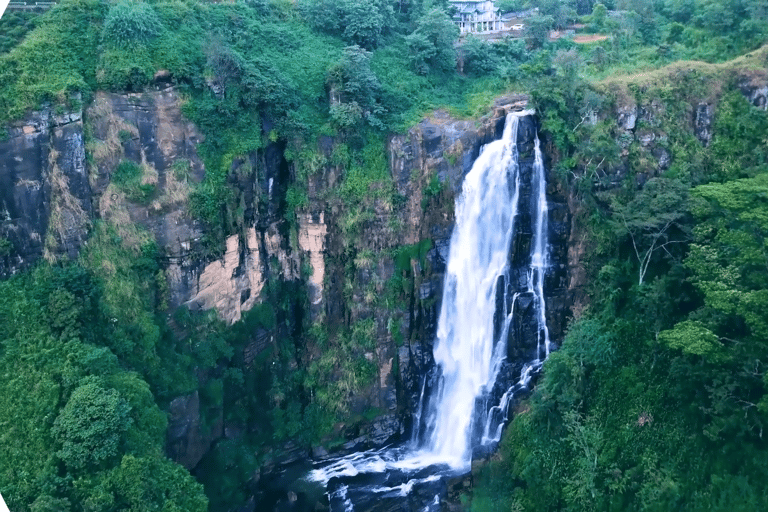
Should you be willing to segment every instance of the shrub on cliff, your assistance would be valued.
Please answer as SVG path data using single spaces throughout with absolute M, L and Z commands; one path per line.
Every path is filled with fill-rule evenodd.
M 394 23 L 394 13 L 392 7 L 388 2 L 381 0 L 316 0 L 300 2 L 300 9 L 311 24 L 316 28 L 331 35 L 339 36 L 350 44 L 355 44 L 367 49 L 372 49 L 380 46 L 384 38 L 391 30 Z
M 102 40 L 122 47 L 126 47 L 132 44 L 146 44 L 159 35 L 163 31 L 163 26 L 154 10 L 149 4 L 142 2 L 134 2 L 120 1 L 111 5 L 106 17 L 102 34 Z

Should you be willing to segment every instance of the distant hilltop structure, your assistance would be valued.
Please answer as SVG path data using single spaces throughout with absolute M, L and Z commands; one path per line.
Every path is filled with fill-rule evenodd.
M 494 4 L 493 0 L 450 0 L 451 5 L 456 9 L 456 13 L 452 18 L 459 28 L 462 34 L 469 33 L 498 32 L 504 29 L 500 13 Z
M 521 20 L 534 14 L 538 9 L 516 13 L 508 13 L 502 14 L 495 5 L 493 0 L 449 0 L 455 11 L 453 18 L 454 23 L 458 26 L 462 35 L 470 33 L 494 33 L 510 31 L 520 31 L 524 29 Z

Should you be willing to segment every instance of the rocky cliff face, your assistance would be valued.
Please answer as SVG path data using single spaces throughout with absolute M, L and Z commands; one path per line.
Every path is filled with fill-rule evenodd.
M 80 246 L 87 237 L 89 223 L 91 219 L 91 190 L 86 171 L 82 116 L 82 111 L 64 112 L 49 106 L 8 127 L 8 139 L 0 143 L 0 277 L 7 277 L 28 267 L 43 256 L 51 260 L 63 255 L 75 257 Z
M 136 94 L 98 93 L 85 111 L 60 112 L 61 108 L 47 107 L 8 127 L 8 139 L 0 144 L 0 276 L 7 277 L 29 267 L 42 257 L 52 260 L 63 257 L 76 258 L 93 222 L 107 222 L 126 245 L 138 247 L 150 240 L 156 242 L 164 259 L 170 311 L 184 305 L 192 310 L 215 309 L 223 319 L 231 323 L 264 298 L 259 295 L 271 271 L 278 279 L 295 280 L 299 275 L 299 259 L 290 252 L 276 203 L 286 187 L 286 163 L 277 144 L 233 163 L 233 175 L 242 179 L 238 185 L 247 204 L 246 225 L 241 233 L 227 237 L 220 258 L 210 257 L 202 248 L 203 228 L 188 212 L 189 197 L 195 186 L 205 178 L 205 169 L 195 147 L 203 139 L 196 127 L 181 116 L 182 100 L 173 87 Z M 193 395 L 181 397 L 171 404 L 170 450 L 189 469 L 195 466 L 220 431 L 200 429 L 199 400 Z M 300 245 L 318 269 L 309 280 L 322 289 L 323 216 L 301 219 Z M 140 184 L 148 194 L 142 197 L 119 180 L 119 167 L 127 161 L 140 171 Z M 262 169 L 255 180 L 251 169 Z M 267 198 L 260 207 L 256 198 Z
M 632 81 L 617 79 L 614 83 L 609 79 L 596 86 L 596 92 L 604 94 L 606 101 L 590 118 L 585 117 L 586 130 L 576 132 L 582 139 L 580 151 L 588 155 L 572 171 L 574 186 L 566 193 L 569 211 L 572 215 L 568 247 L 569 283 L 572 310 L 576 317 L 589 301 L 584 289 L 590 276 L 582 263 L 584 255 L 594 249 L 586 231 L 587 221 L 581 215 L 583 211 L 577 192 L 580 180 L 591 180 L 597 200 L 607 215 L 611 215 L 611 198 L 624 186 L 640 190 L 648 180 L 661 176 L 668 172 L 673 176 L 689 175 L 694 167 L 698 173 L 709 169 L 700 157 L 717 135 L 716 126 L 723 96 L 737 90 L 756 108 L 768 109 L 768 70 L 742 63 L 727 67 L 674 65 L 659 71 L 657 76 L 646 79 L 639 75 Z M 591 146 L 601 147 L 599 153 L 589 150 Z
M 454 199 L 483 144 L 500 137 L 508 111 L 525 108 L 526 96 L 499 97 L 491 114 L 478 120 L 456 120 L 439 110 L 405 134 L 390 137 L 386 150 L 398 202 L 371 200 L 372 215 L 357 224 L 354 240 L 345 228 L 345 204 L 327 201 L 327 193 L 345 171 L 330 164 L 310 178 L 307 206 L 298 211 L 292 228 L 284 218 L 285 196 L 293 171 L 278 142 L 232 163 L 231 177 L 242 197 L 241 231 L 226 238 L 221 256 L 211 256 L 203 247 L 204 228 L 188 213 L 189 195 L 206 173 L 195 147 L 203 135 L 181 115 L 182 102 L 174 87 L 137 94 L 98 93 L 85 111 L 55 115 L 51 108 L 33 114 L 9 130 L 10 138 L 1 144 L 0 174 L 3 215 L 2 236 L 11 246 L 0 257 L 0 271 L 5 277 L 31 265 L 41 257 L 75 256 L 93 221 L 109 222 L 124 242 L 137 244 L 154 239 L 164 258 L 171 310 L 183 305 L 193 310 L 215 309 L 223 320 L 233 323 L 257 303 L 270 299 L 265 288 L 270 279 L 299 284 L 306 289 L 308 319 L 327 326 L 330 336 L 363 323 L 372 342 L 358 355 L 376 367 L 374 378 L 350 397 L 351 414 L 365 414 L 368 420 L 341 427 L 345 450 L 381 445 L 406 432 L 428 368 L 453 220 Z M 197 392 L 174 399 L 169 406 L 168 454 L 188 468 L 195 468 L 217 439 L 243 431 L 241 425 L 227 423 L 219 411 L 204 429 Z M 565 196 L 551 186 L 551 231 L 556 267 L 549 313 L 555 340 L 560 336 L 570 302 L 566 288 L 569 218 Z M 258 331 L 242 351 L 245 365 L 275 341 L 278 331 Z M 120 166 L 129 161 L 139 172 L 139 184 L 152 193 L 139 197 L 120 180 Z M 309 454 L 295 444 L 273 458 L 275 464 Z M 329 157 L 337 141 L 321 138 L 319 149 Z M 532 145 L 533 125 L 525 131 Z
M 610 122 L 616 143 L 619 148 L 619 158 L 598 167 L 596 176 L 602 189 L 616 188 L 628 175 L 632 175 L 640 188 L 649 179 L 658 176 L 680 162 L 674 162 L 672 142 L 680 144 L 687 137 L 691 136 L 704 147 L 709 146 L 714 136 L 714 123 L 722 96 L 730 90 L 724 87 L 724 83 L 732 83 L 753 106 L 764 110 L 768 109 L 768 72 L 764 69 L 734 67 L 722 76 L 713 71 L 703 72 L 694 68 L 669 70 L 668 82 L 674 84 L 674 93 L 662 92 L 655 82 L 637 85 L 633 92 L 628 89 L 626 84 L 619 85 L 608 82 L 601 91 L 615 98 L 615 104 L 603 109 L 594 119 Z
M 92 130 L 92 137 L 88 144 L 92 160 L 90 172 L 93 190 L 93 202 L 99 218 L 114 225 L 124 240 L 135 238 L 138 244 L 141 237 L 131 232 L 134 226 L 139 226 L 152 236 L 169 262 L 167 272 L 170 290 L 170 306 L 176 307 L 198 291 L 200 278 L 204 271 L 201 260 L 194 255 L 203 230 L 185 211 L 192 186 L 204 178 L 203 166 L 196 152 L 196 144 L 201 138 L 195 127 L 182 119 L 179 99 L 174 89 L 169 89 L 141 94 L 118 94 L 98 93 L 87 111 L 87 118 Z M 118 166 L 127 160 L 141 166 L 141 183 L 155 188 L 154 197 L 147 201 L 135 201 L 113 178 Z

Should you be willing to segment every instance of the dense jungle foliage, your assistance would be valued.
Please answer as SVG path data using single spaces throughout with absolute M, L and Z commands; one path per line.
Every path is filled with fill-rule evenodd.
M 768 131 L 768 114 L 749 105 L 739 93 L 731 93 L 720 104 L 712 146 L 647 182 L 639 193 L 633 179 L 609 208 L 595 191 L 589 212 L 595 250 L 589 262 L 591 305 L 572 324 L 562 348 L 552 355 L 530 400 L 523 404 L 506 434 L 497 459 L 483 470 L 471 510 L 763 510 L 767 508 L 768 445 L 764 433 L 768 420 L 768 356 L 766 334 L 768 307 L 766 253 L 768 163 L 765 136 Z M 685 134 L 670 130 L 670 144 L 684 154 Z M 651 261 L 644 276 L 641 269 L 646 254 Z
M 544 126 L 559 157 L 557 172 L 578 196 L 585 233 L 588 306 L 572 321 L 561 349 L 552 354 L 531 397 L 520 404 L 496 454 L 475 480 L 474 496 L 465 496 L 471 511 L 548 510 L 752 511 L 768 509 L 768 444 L 765 430 L 768 425 L 768 274 L 766 240 L 768 225 L 768 111 L 751 105 L 738 88 L 749 77 L 750 67 L 765 76 L 768 55 L 764 47 L 740 73 L 734 70 L 746 62 L 741 58 L 726 66 L 673 65 L 635 79 L 611 78 L 587 85 L 564 67 L 533 95 L 548 108 L 543 113 Z M 672 161 L 665 170 L 641 143 L 621 135 L 613 118 L 588 117 L 606 106 L 614 113 L 617 106 L 635 103 L 650 111 L 638 122 L 637 133 L 664 134 L 660 143 Z M 716 104 L 710 144 L 696 140 L 691 122 L 695 97 Z
M 308 179 L 329 163 L 345 170 L 341 181 L 325 200 L 342 208 L 341 228 L 349 243 L 350 275 L 374 255 L 355 251 L 355 239 L 374 199 L 399 204 L 386 162 L 385 136 L 407 128 L 437 106 L 463 118 L 484 114 L 495 95 L 508 91 L 531 92 L 563 184 L 578 192 L 589 233 L 590 306 L 572 325 L 564 345 L 548 362 L 537 389 L 510 426 L 497 459 L 483 471 L 470 506 L 477 510 L 725 510 L 768 510 L 765 482 L 768 471 L 763 425 L 768 417 L 766 369 L 766 216 L 768 120 L 735 92 L 719 99 L 712 143 L 706 149 L 682 128 L 691 91 L 717 82 L 724 92 L 736 89 L 726 76 L 695 75 L 688 82 L 667 76 L 669 88 L 630 89 L 639 98 L 654 93 L 669 107 L 664 117 L 673 166 L 638 189 L 643 162 L 636 143 L 625 148 L 607 121 L 584 123 L 587 114 L 609 109 L 619 96 L 603 80 L 621 72 L 643 73 L 684 58 L 718 63 L 758 48 L 768 34 L 768 7 L 758 0 L 503 1 L 505 11 L 539 6 L 539 14 L 527 20 L 526 36 L 490 42 L 469 35 L 457 48 L 448 2 L 421 0 L 258 0 L 245 2 L 64 0 L 44 15 L 7 13 L 0 21 L 0 124 L 13 121 L 45 102 L 77 107 L 99 90 L 140 92 L 152 86 L 156 71 L 165 69 L 186 100 L 185 113 L 207 137 L 198 149 L 206 164 L 206 179 L 191 196 L 190 211 L 205 223 L 208 251 L 220 254 L 224 237 L 239 230 L 239 194 L 229 175 L 234 159 L 281 140 L 294 169 L 283 212 L 289 225 L 308 201 Z M 43 264 L 0 285 L 0 492 L 13 511 L 228 510 L 248 499 L 247 482 L 269 451 L 289 439 L 308 444 L 333 441 L 335 423 L 354 419 L 345 397 L 376 374 L 360 353 L 372 338 L 372 322 L 337 326 L 305 325 L 306 290 L 274 279 L 265 288 L 266 301 L 233 326 L 183 309 L 169 315 L 162 253 L 140 227 L 97 222 L 78 260 Z M 167 405 L 175 396 L 198 391 L 203 415 L 217 408 L 248 427 L 242 438 L 221 440 L 198 467 L 194 477 L 164 456 Z M 396 273 L 381 303 L 402 301 L 412 261 L 423 260 L 430 241 L 392 251 Z M 255 332 L 276 331 L 278 340 L 247 367 L 239 354 Z M 575 22 L 609 39 L 584 45 L 546 35 Z M 600 176 L 627 150 L 634 170 L 612 193 Z M 330 163 L 316 150 L 319 136 L 332 136 L 337 144 Z M 129 186 L 133 170 L 127 163 L 118 175 Z M 123 235 L 127 228 L 141 244 L 128 245 Z M 440 186 L 431 183 L 424 206 Z M 9 251 L 0 238 L 0 258 Z

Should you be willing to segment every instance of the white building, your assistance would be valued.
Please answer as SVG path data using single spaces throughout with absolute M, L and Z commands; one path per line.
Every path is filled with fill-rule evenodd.
M 495 7 L 493 0 L 450 0 L 451 5 L 456 8 L 457 12 L 453 17 L 454 21 L 460 29 L 461 34 L 470 33 L 476 33 L 499 32 L 505 29 L 499 12 Z

